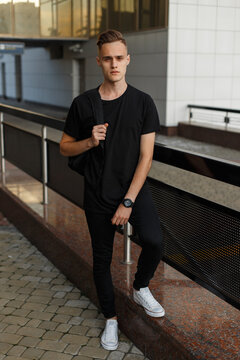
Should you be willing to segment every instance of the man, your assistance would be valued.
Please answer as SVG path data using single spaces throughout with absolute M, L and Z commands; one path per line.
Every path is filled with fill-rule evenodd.
M 113 242 L 116 226 L 125 224 L 129 221 L 137 232 L 141 241 L 142 249 L 138 262 L 138 267 L 133 285 L 133 298 L 135 302 L 143 307 L 147 314 L 154 317 L 164 316 L 164 309 L 154 298 L 149 290 L 148 285 L 161 259 L 163 247 L 160 223 L 146 179 L 151 166 L 154 146 L 155 132 L 159 130 L 159 121 L 156 108 L 150 96 L 129 85 L 125 80 L 126 70 L 130 60 L 127 50 L 126 42 L 121 33 L 115 30 L 108 30 L 99 35 L 97 44 L 98 48 L 97 64 L 101 67 L 104 79 L 102 84 L 97 88 L 103 106 L 104 124 L 96 125 L 93 118 L 90 101 L 84 93 L 74 99 L 69 111 L 60 145 L 60 153 L 65 156 L 72 156 L 88 151 L 89 156 L 85 171 L 85 183 L 84 208 L 91 237 L 93 252 L 93 273 L 100 305 L 103 313 L 107 320 L 101 339 L 102 346 L 108 350 L 115 350 L 118 346 L 118 327 L 117 316 L 114 303 L 114 294 L 110 268 L 112 258 Z M 99 173 L 99 161 L 100 147 L 104 143 L 103 166 Z

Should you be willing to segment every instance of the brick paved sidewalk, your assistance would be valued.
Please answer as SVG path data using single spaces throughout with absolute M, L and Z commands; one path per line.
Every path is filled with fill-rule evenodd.
M 127 360 L 142 360 L 147 358 L 120 332 L 119 340 L 119 348 L 115 351 L 107 351 L 100 346 L 100 337 L 105 324 L 104 317 L 94 305 L 44 256 L 14 227 L 0 214 L 0 339 L 0 360 L 23 360 L 27 359 L 56 360 L 88 360 L 92 359 Z

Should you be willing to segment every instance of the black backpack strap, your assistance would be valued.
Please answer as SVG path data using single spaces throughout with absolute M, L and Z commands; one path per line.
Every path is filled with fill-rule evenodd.
M 96 89 L 89 90 L 85 92 L 85 94 L 90 100 L 94 117 L 96 124 L 104 124 L 103 108 L 100 95 L 97 87 Z M 104 140 L 101 140 L 100 143 L 100 144 L 103 149 L 104 145 Z

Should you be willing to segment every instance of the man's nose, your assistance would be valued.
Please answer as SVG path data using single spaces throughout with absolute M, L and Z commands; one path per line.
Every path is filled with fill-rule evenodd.
M 117 63 L 116 59 L 112 59 L 112 68 L 116 68 L 117 67 Z

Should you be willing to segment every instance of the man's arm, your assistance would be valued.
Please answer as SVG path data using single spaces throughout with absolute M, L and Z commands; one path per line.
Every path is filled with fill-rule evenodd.
M 125 193 L 125 198 L 130 198 L 134 202 L 146 179 L 151 167 L 154 148 L 155 136 L 155 132 L 150 133 L 141 135 L 140 150 L 140 154 L 138 164 L 135 171 L 132 181 L 128 190 L 126 194 Z M 120 225 L 126 224 L 131 214 L 132 208 L 127 208 L 122 204 L 120 204 L 114 215 L 112 219 L 112 224 Z
M 76 141 L 76 138 L 70 136 L 63 132 L 62 138 L 60 142 L 60 153 L 64 156 L 74 156 L 83 153 L 88 150 L 99 145 L 99 141 L 101 140 L 105 140 L 106 135 L 106 131 L 108 124 L 106 123 L 103 125 L 98 125 L 94 126 L 92 132 L 92 136 L 89 138 L 82 140 Z

